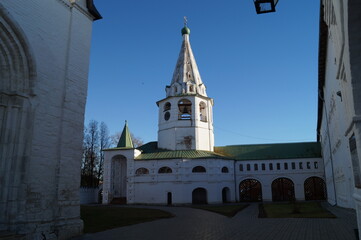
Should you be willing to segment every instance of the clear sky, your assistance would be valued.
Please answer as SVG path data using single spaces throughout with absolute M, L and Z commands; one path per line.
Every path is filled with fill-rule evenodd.
M 317 84 L 319 1 L 311 0 L 297 1 L 279 0 L 276 13 L 256 15 L 253 0 L 185 0 L 181 1 L 163 0 L 137 0 L 107 1 L 95 0 L 95 5 L 104 18 L 94 23 L 85 122 L 93 119 L 107 124 L 111 134 L 121 131 L 127 119 L 131 131 L 145 142 L 157 141 L 158 121 L 158 109 L 155 101 L 165 98 L 165 86 L 170 84 L 182 41 L 181 30 L 183 26 L 183 15 L 188 17 L 188 26 L 191 30 L 190 39 L 193 52 L 203 81 L 207 88 L 207 95 L 214 99 L 214 129 L 216 146 L 245 144 L 316 141 L 317 105 Z

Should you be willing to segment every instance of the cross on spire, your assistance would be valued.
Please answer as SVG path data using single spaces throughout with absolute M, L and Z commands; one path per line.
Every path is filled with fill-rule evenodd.
M 186 16 L 184 16 L 184 25 L 186 28 L 187 24 L 188 21 Z

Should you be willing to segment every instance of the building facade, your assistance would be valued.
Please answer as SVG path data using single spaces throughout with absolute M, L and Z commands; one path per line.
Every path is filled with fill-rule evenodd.
M 65 0 L 1 0 L 0 5 L 0 181 L 0 234 L 21 236 L 21 239 L 66 239 L 82 232 L 83 224 L 80 218 L 79 199 L 80 171 L 80 162 L 82 151 L 83 124 L 86 98 L 91 35 L 93 21 L 101 17 L 90 0 L 79 0 L 75 1 Z
M 202 81 L 189 41 L 190 30 L 186 25 L 182 30 L 183 41 L 171 83 L 166 89 L 166 98 L 157 102 L 159 109 L 159 119 L 158 142 L 150 142 L 136 149 L 133 147 L 127 123 L 124 128 L 117 147 L 105 150 L 103 189 L 103 203 L 154 204 L 198 204 L 249 201 L 274 201 L 317 200 L 326 198 L 323 164 L 319 143 L 304 143 L 241 145 L 214 147 L 213 120 L 213 100 L 207 96 L 205 85 Z
M 320 23 L 319 62 L 319 89 L 318 112 L 318 138 L 322 146 L 322 153 L 324 160 L 329 203 L 343 207 L 356 208 L 358 219 L 359 229 L 361 229 L 361 181 L 360 162 L 361 140 L 361 34 L 359 30 L 361 26 L 361 2 L 356 0 L 321 0 Z

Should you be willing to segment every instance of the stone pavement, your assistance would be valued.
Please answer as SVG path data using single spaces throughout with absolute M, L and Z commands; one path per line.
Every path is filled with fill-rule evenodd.
M 206 211 L 183 207 L 150 207 L 164 210 L 175 214 L 174 218 L 166 219 L 113 229 L 93 234 L 86 234 L 72 240 L 151 240 L 155 239 L 160 240 L 197 240 L 201 239 L 214 240 L 276 240 L 356 240 L 356 236 L 354 231 L 357 227 L 355 211 L 331 206 L 323 204 L 338 217 L 334 219 L 325 219 L 285 218 L 281 219 L 269 218 L 258 218 L 258 204 L 253 203 L 245 209 L 232 218 Z

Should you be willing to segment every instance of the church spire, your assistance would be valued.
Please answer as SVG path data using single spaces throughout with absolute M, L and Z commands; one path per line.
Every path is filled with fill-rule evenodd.
M 184 26 L 181 31 L 183 37 L 183 41 L 176 65 L 171 83 L 171 85 L 166 87 L 167 97 L 171 96 L 188 95 L 201 95 L 207 97 L 205 86 L 202 81 L 191 47 L 189 39 L 190 30 L 187 26 L 187 20 L 185 16 Z
M 126 122 L 125 120 L 125 125 L 122 132 L 121 136 L 118 142 L 117 147 L 122 148 L 134 148 L 130 132 L 128 128 L 127 120 Z

